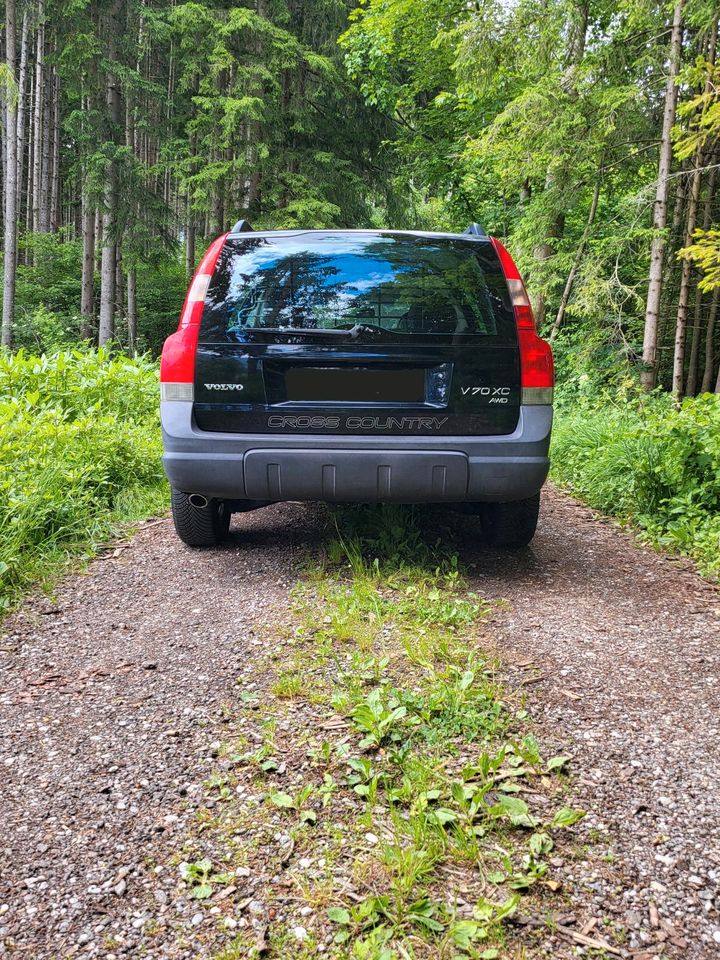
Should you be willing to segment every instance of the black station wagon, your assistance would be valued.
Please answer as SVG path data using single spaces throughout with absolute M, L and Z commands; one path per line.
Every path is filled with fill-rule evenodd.
M 503 245 L 474 224 L 463 234 L 362 230 L 305 230 L 253 232 L 243 220 L 209 247 L 191 284 L 177 331 L 164 344 L 161 367 L 161 404 L 165 470 L 172 487 L 173 514 L 178 535 L 188 546 L 215 546 L 227 533 L 231 514 L 282 500 L 459 504 L 479 515 L 485 540 L 496 546 L 523 547 L 536 531 L 540 490 L 548 473 L 554 375 L 551 347 L 536 334 L 531 306 L 517 268 Z

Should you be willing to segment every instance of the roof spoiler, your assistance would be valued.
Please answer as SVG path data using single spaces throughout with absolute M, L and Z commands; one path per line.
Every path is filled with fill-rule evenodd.
M 253 232 L 253 228 L 246 219 L 242 219 L 237 221 L 230 231 L 230 234 L 236 234 L 240 233 Z
M 473 236 L 475 237 L 484 238 L 488 237 L 483 227 L 479 223 L 474 222 L 469 225 L 467 229 L 463 233 L 463 235 Z

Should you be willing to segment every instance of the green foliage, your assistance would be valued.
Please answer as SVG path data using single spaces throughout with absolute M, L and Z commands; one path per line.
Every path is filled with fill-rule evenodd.
M 18 265 L 16 287 L 16 307 L 14 335 L 15 345 L 33 352 L 52 351 L 76 345 L 80 338 L 80 302 L 82 245 L 77 241 L 50 234 L 32 234 L 21 238 L 20 247 L 21 253 L 26 260 Z
M 704 572 L 720 574 L 720 396 L 708 394 L 685 400 L 677 410 L 668 397 L 660 395 L 636 399 L 629 396 L 623 405 L 588 401 L 563 408 L 555 428 L 552 453 L 553 475 L 593 507 L 638 524 L 651 541 L 664 548 L 685 552 L 696 558 Z
M 80 305 L 82 244 L 59 234 L 29 234 L 22 239 L 21 249 L 28 262 L 19 264 L 17 273 L 16 316 L 14 331 L 14 346 L 36 353 L 70 349 L 80 342 Z M 143 260 L 137 264 L 138 349 L 158 356 L 165 338 L 176 328 L 188 281 L 177 250 L 163 258 Z M 127 344 L 127 325 L 121 311 L 117 321 L 116 337 L 121 346 Z M 99 292 L 99 281 L 96 277 L 95 292 Z
M 159 356 L 165 338 L 175 331 L 189 281 L 184 266 L 177 257 L 171 257 L 157 264 L 140 263 L 137 268 L 138 346 L 139 351 L 148 351 L 154 356 Z
M 608 0 L 587 5 L 574 0 L 456 3 L 451 0 L 366 0 L 352 14 L 350 27 L 341 38 L 347 69 L 367 100 L 396 119 L 392 144 L 418 195 L 408 197 L 408 215 L 419 226 L 464 229 L 469 220 L 480 220 L 488 231 L 505 239 L 523 274 L 544 330 L 550 329 L 581 241 L 584 252 L 575 274 L 559 340 L 592 341 L 605 371 L 612 357 L 616 374 L 638 376 L 652 232 L 651 221 L 660 131 L 657 91 L 662 88 L 667 58 L 666 8 L 658 4 L 619 3 Z M 701 57 L 683 73 L 677 157 L 690 159 L 699 144 L 709 157 L 718 133 L 717 74 Z M 687 12 L 698 35 L 684 39 L 683 62 L 688 64 L 701 49 L 715 15 L 708 4 L 691 4 Z M 717 239 L 711 231 L 685 252 L 707 273 L 704 290 L 717 282 Z M 671 343 L 679 271 L 671 269 L 665 279 L 664 334 Z M 670 378 L 672 350 L 661 350 L 661 383 Z M 587 227 L 595 186 L 599 181 L 599 198 L 593 224 Z M 673 173 L 671 203 L 679 182 Z
M 712 229 L 706 231 L 698 229 L 693 234 L 694 242 L 686 247 L 680 250 L 678 256 L 686 258 L 694 262 L 702 271 L 703 275 L 699 282 L 699 289 L 705 292 L 709 292 L 720 287 L 720 230 Z
M 344 73 L 336 41 L 343 28 L 350 4 L 340 0 L 302 0 L 296 4 L 268 3 L 251 10 L 248 6 L 222 7 L 206 2 L 188 2 L 166 9 L 155 29 L 163 39 L 168 31 L 178 49 L 179 92 L 186 104 L 188 119 L 177 129 L 178 141 L 162 160 L 181 178 L 181 188 L 195 211 L 213 211 L 213 202 L 222 197 L 228 221 L 246 213 L 256 226 L 276 228 L 351 226 L 368 225 L 375 204 L 392 204 L 393 181 L 381 159 L 381 136 L 390 129 L 387 119 L 368 109 Z M 245 196 L 235 185 L 251 177 L 252 187 Z
M 51 574 L 70 556 L 89 549 L 106 537 L 118 519 L 142 516 L 165 507 L 165 486 L 161 469 L 156 366 L 146 359 L 113 358 L 105 351 L 74 351 L 48 356 L 0 353 L 0 501 L 0 606 L 7 607 L 24 587 Z

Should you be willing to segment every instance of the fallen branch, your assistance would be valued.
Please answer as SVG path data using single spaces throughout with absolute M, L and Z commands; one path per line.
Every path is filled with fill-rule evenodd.
M 603 940 L 587 936 L 562 925 L 556 923 L 555 927 L 557 931 L 578 943 L 590 947 L 603 950 L 616 956 L 624 957 L 627 956 L 626 951 L 614 947 Z

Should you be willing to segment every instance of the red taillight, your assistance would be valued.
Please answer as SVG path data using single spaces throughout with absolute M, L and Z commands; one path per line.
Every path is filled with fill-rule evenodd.
M 552 351 L 549 344 L 537 335 L 531 304 L 517 267 L 508 251 L 497 239 L 491 237 L 491 241 L 500 261 L 504 273 L 514 310 L 517 328 L 521 368 L 522 403 L 551 404 L 555 377 Z
M 166 339 L 162 351 L 160 371 L 161 397 L 168 400 L 192 400 L 195 369 L 195 358 L 200 325 L 206 293 L 218 259 L 228 234 L 224 234 L 213 242 L 206 252 L 194 276 L 185 300 L 177 331 Z
M 537 335 L 534 329 L 518 328 L 518 334 L 521 362 L 521 385 L 523 389 L 523 402 L 552 402 L 552 389 L 554 385 L 554 367 L 552 351 L 548 343 Z M 530 400 L 524 396 L 527 389 L 550 391 L 550 395 L 543 399 L 536 397 Z
M 186 390 L 175 390 L 169 389 L 175 384 L 192 386 L 194 381 L 195 359 L 199 330 L 199 323 L 182 326 L 173 334 L 168 337 L 164 344 L 161 357 L 160 380 L 163 387 L 163 399 L 192 399 L 192 395 Z

